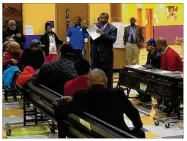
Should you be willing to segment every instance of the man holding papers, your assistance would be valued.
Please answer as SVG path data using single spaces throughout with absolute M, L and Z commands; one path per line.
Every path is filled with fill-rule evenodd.
M 107 87 L 112 88 L 113 84 L 113 57 L 114 59 L 113 52 L 113 44 L 115 43 L 117 36 L 117 28 L 112 25 L 109 22 L 108 24 L 109 15 L 106 13 L 101 13 L 100 16 L 99 21 L 100 22 L 89 28 L 92 28 L 92 30 L 90 33 L 88 28 L 88 30 L 87 30 L 93 40 L 92 44 L 91 45 L 91 55 L 90 53 L 91 59 L 91 65 L 92 69 L 97 68 L 98 68 L 104 71 L 106 74 L 108 81 Z M 94 29 L 95 29 L 94 34 L 92 34 Z M 95 36 L 92 36 L 93 35 Z

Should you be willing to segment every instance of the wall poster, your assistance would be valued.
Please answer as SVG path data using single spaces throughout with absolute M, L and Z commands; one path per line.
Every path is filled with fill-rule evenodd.
M 168 21 L 176 21 L 177 20 L 177 16 L 178 8 L 177 6 L 166 6 L 167 22 Z

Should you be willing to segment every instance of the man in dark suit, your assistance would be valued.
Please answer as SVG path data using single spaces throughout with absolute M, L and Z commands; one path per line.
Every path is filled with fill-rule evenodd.
M 123 41 L 124 39 L 125 50 L 126 56 L 128 63 L 128 65 L 132 65 L 139 64 L 139 59 L 140 49 L 142 48 L 144 40 L 142 33 L 142 30 L 140 26 L 136 25 L 135 26 L 136 20 L 133 16 L 130 20 L 131 25 L 126 27 L 125 26 L 124 35 Z
M 97 32 L 101 34 L 101 36 L 95 40 L 92 41 L 91 50 L 91 55 L 90 53 L 91 59 L 91 69 L 98 68 L 104 71 L 105 72 L 108 79 L 107 87 L 112 88 L 113 84 L 113 58 L 114 60 L 113 51 L 113 44 L 115 43 L 117 36 L 117 28 L 112 25 L 109 22 L 108 24 L 109 15 L 106 13 L 101 13 L 100 16 L 99 21 L 96 25 L 98 28 Z
M 88 81 L 89 89 L 87 90 L 83 90 L 79 91 L 74 94 L 73 99 L 69 104 L 69 112 L 79 114 L 81 111 L 86 112 L 110 124 L 123 130 L 140 138 L 144 138 L 145 137 L 145 133 L 141 129 L 143 125 L 138 111 L 128 99 L 126 95 L 124 94 L 124 90 L 120 88 L 112 88 L 114 89 L 107 88 L 107 79 L 105 74 L 102 70 L 98 69 L 93 69 L 90 73 L 88 77 Z M 124 121 L 124 117 L 123 114 L 125 113 L 127 117 L 131 120 L 135 128 L 131 131 Z

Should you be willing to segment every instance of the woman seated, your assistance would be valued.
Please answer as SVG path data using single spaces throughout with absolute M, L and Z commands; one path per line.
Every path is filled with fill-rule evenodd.
M 42 49 L 34 48 L 29 48 L 25 50 L 23 54 L 21 59 L 21 63 L 24 67 L 23 71 L 18 77 L 16 80 L 16 84 L 21 86 L 27 83 L 35 72 L 38 70 L 45 61 L 44 56 Z

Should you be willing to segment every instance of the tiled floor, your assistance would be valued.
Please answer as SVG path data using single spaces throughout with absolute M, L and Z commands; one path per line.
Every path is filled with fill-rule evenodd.
M 23 124 L 23 111 L 22 104 L 22 100 L 18 100 L 18 102 L 13 102 L 15 101 L 11 100 L 8 102 L 3 104 L 2 109 L 3 107 L 3 134 L 3 138 L 26 139 L 31 139 L 29 138 L 36 139 L 40 139 L 57 138 L 57 133 L 53 134 L 50 131 L 47 125 L 48 124 L 40 124 L 36 126 L 28 126 L 24 127 Z M 178 124 L 173 125 L 169 128 L 166 129 L 163 124 L 158 125 L 160 126 L 155 126 L 153 121 L 149 116 L 151 111 L 150 104 L 147 105 L 142 103 L 135 99 L 131 99 L 132 103 L 137 107 L 140 113 L 142 121 L 144 125 L 143 127 L 146 134 L 146 138 L 183 138 L 184 132 L 183 128 Z M 10 123 L 12 131 L 12 135 L 7 137 L 4 128 L 4 124 L 7 124 L 5 123 Z M 146 59 L 146 50 L 144 49 L 145 50 L 141 50 L 140 59 L 142 64 L 144 64 Z M 176 45 L 173 45 L 169 47 L 171 47 L 175 49 L 180 55 L 183 59 L 183 52 L 181 47 Z M 129 127 L 133 127 L 133 126 L 130 120 L 124 115 L 124 119 Z M 118 79 L 118 74 L 114 74 L 114 82 L 113 86 L 116 87 Z M 129 96 L 133 96 L 137 94 L 137 92 L 133 90 L 132 90 Z M 159 112 L 158 117 L 164 116 L 161 112 L 160 114 Z
M 159 126 L 155 126 L 154 123 L 154 122 L 150 115 L 151 115 L 151 104 L 149 103 L 143 103 L 138 100 L 134 98 L 130 98 L 131 102 L 138 108 L 141 118 L 142 121 L 144 126 L 143 127 L 146 134 L 146 138 L 183 138 L 184 132 L 183 127 L 180 126 L 180 123 L 171 124 L 171 127 L 169 128 L 165 128 L 165 125 L 162 123 L 159 124 Z M 126 122 L 129 127 L 133 127 L 133 126 L 130 120 L 124 114 L 124 118 Z M 113 87 L 116 87 L 118 79 L 118 73 L 114 74 L 114 80 Z M 165 117 L 165 114 L 161 112 L 157 112 L 156 115 L 157 118 L 161 118 Z M 138 94 L 137 93 L 135 90 L 131 90 L 130 95 L 130 97 L 133 97 Z

